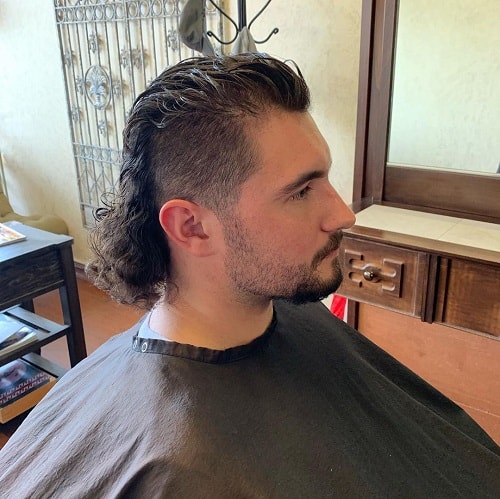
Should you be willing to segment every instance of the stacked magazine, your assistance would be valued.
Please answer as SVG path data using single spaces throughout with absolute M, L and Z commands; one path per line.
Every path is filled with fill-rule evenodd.
M 0 222 L 0 246 L 1 246 L 25 240 L 27 236 L 15 230 L 11 227 Z
M 42 369 L 32 361 L 24 358 L 20 358 L 0 366 L 0 423 L 5 423 L 36 405 L 57 381 L 56 377 Z M 0 356 L 14 351 L 32 342 L 37 342 L 37 331 L 5 313 L 0 313 Z
M 0 367 L 0 423 L 5 423 L 35 406 L 46 394 L 56 382 L 57 378 L 39 368 L 39 367 L 26 360 L 21 358 Z
M 21 322 L 5 314 L 0 314 L 0 355 L 8 353 L 20 347 L 37 340 L 37 336 L 35 330 L 27 326 Z

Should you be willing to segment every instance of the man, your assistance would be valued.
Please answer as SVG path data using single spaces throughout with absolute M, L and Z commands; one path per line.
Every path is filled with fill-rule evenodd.
M 307 110 L 310 102 L 307 86 L 291 67 L 265 55 L 189 59 L 163 72 L 135 102 L 124 135 L 124 155 L 118 198 L 98 213 L 99 224 L 92 238 L 96 256 L 88 268 L 96 283 L 120 301 L 144 305 L 151 310 L 140 324 L 112 339 L 66 375 L 30 415 L 0 454 L 2 494 L 8 497 L 322 498 L 327 497 L 498 497 L 500 490 L 499 447 L 458 407 L 315 302 L 336 289 L 341 280 L 338 252 L 343 230 L 354 223 L 354 217 L 328 181 L 331 162 L 329 149 Z

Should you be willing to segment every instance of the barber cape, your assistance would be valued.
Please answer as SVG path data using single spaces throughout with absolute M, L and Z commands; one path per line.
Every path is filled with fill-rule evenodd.
M 96 498 L 105 497 L 162 498 L 395 498 L 500 498 L 500 448 L 456 405 L 331 313 L 321 303 L 298 306 L 276 301 L 273 322 L 263 334 L 248 345 L 217 351 L 150 338 L 147 321 L 113 338 L 64 376 L 35 409 L 0 452 L 0 496 L 7 498 Z

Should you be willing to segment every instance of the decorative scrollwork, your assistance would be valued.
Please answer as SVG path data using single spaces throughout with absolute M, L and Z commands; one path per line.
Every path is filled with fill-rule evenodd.
M 123 83 L 119 80 L 112 80 L 112 91 L 114 96 L 121 96 L 123 92 Z
M 114 164 L 118 165 L 120 161 L 121 157 L 121 151 L 117 149 L 104 148 L 104 147 L 79 144 L 75 144 L 75 155 L 80 158 L 86 161 L 97 161 L 105 163 Z
M 74 55 L 72 50 L 68 49 L 64 52 L 63 58 L 64 62 L 64 64 L 68 67 L 70 67 L 72 64 Z
M 98 129 L 100 134 L 104 136 L 106 136 L 108 132 L 108 125 L 106 121 L 104 120 L 100 120 L 98 123 Z
M 169 29 L 167 35 L 167 47 L 175 51 L 179 51 L 179 41 L 178 43 L 179 38 L 179 34 L 177 30 Z
M 73 122 L 78 123 L 81 121 L 81 111 L 79 106 L 75 105 L 71 107 L 71 117 L 73 121 Z
M 85 78 L 86 93 L 87 97 L 95 108 L 102 109 L 106 107 L 109 102 L 110 96 L 110 79 L 106 71 L 100 66 L 95 65 L 89 68 L 86 73 Z
M 67 86 L 68 112 L 74 139 L 73 143 L 82 211 L 85 225 L 93 225 L 92 210 L 100 205 L 102 193 L 115 191 L 121 163 L 121 132 L 127 119 L 134 99 L 150 82 L 160 70 L 192 54 L 188 47 L 183 47 L 178 30 L 180 11 L 186 0 L 52 0 L 55 10 L 65 82 Z M 207 0 L 206 25 L 217 32 L 219 37 L 223 40 L 224 26 L 219 10 L 210 7 Z M 215 0 L 218 5 L 224 6 L 223 0 Z
M 134 67 L 138 69 L 142 68 L 144 58 L 143 53 L 140 49 L 130 49 L 132 50 L 125 49 L 120 50 L 120 62 L 123 68 L 128 69 Z
M 98 48 L 99 40 L 96 34 L 94 33 L 90 33 L 88 36 L 88 46 L 90 51 L 95 54 Z
M 76 76 L 75 79 L 75 88 L 77 93 L 83 95 L 84 93 L 84 89 L 85 85 L 83 80 L 80 76 Z

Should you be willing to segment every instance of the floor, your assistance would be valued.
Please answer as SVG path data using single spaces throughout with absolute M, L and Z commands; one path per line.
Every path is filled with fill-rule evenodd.
M 113 301 L 103 292 L 97 289 L 84 279 L 78 279 L 78 285 L 87 349 L 87 353 L 91 353 L 110 337 L 131 327 L 146 312 L 131 306 L 122 305 Z M 35 312 L 49 319 L 62 322 L 62 313 L 58 299 L 58 292 L 55 291 L 35 299 Z M 66 368 L 70 367 L 65 338 L 61 338 L 42 348 L 42 355 L 52 361 Z M 5 443 L 26 416 L 20 416 L 8 423 L 0 426 L 0 449 Z

